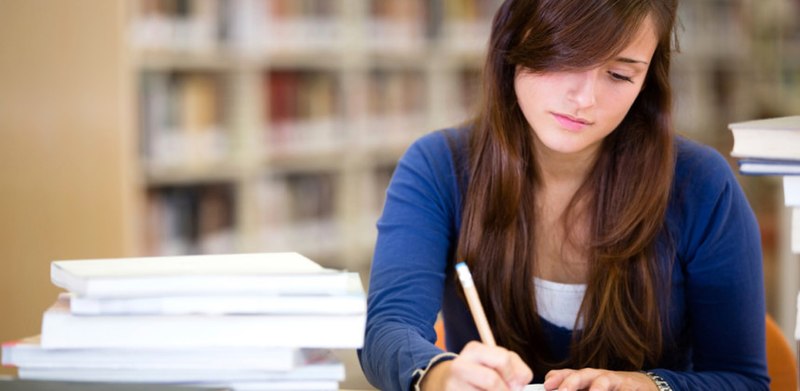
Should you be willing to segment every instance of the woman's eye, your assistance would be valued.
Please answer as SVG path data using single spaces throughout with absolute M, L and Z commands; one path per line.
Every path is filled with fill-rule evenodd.
M 633 81 L 631 78 L 615 72 L 609 71 L 609 75 L 615 80 L 619 81 L 623 81 L 631 83 L 633 83 Z

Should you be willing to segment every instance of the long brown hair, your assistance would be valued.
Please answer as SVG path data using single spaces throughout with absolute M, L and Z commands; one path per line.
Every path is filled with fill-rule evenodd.
M 492 327 L 501 345 L 518 353 L 537 373 L 558 366 L 635 370 L 656 363 L 662 355 L 666 296 L 670 285 L 662 272 L 670 270 L 671 255 L 655 251 L 665 234 L 664 221 L 674 169 L 671 113 L 670 56 L 673 49 L 676 0 L 506 0 L 495 16 L 484 71 L 484 94 L 480 113 L 474 121 L 470 136 L 467 186 L 457 256 L 469 263 Z M 536 309 L 533 276 L 535 258 L 536 194 L 539 178 L 532 132 L 517 103 L 514 88 L 515 69 L 518 65 L 538 73 L 586 69 L 614 58 L 631 40 L 647 16 L 652 18 L 659 38 L 642 90 L 621 124 L 603 140 L 598 157 L 561 219 L 566 233 L 573 222 L 578 203 L 585 207 L 584 221 L 590 222 L 586 243 L 589 265 L 587 289 L 578 317 L 583 320 L 582 329 L 575 331 L 568 361 L 558 362 L 547 348 Z

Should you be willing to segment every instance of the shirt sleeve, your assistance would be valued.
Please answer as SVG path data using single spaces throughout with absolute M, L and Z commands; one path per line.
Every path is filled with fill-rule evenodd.
M 441 306 L 447 261 L 455 236 L 455 177 L 449 149 L 442 133 L 438 132 L 424 137 L 413 144 L 399 162 L 389 186 L 382 216 L 378 222 L 378 236 L 370 276 L 366 331 L 364 347 L 358 353 L 362 368 L 368 380 L 381 390 L 410 390 L 415 370 L 425 368 L 430 360 L 443 352 L 434 345 L 436 334 L 433 327 Z
M 743 192 L 723 157 L 709 148 L 702 157 L 688 164 L 693 167 L 692 178 L 683 181 L 686 187 L 678 196 L 684 198 L 683 205 L 686 224 L 681 229 L 681 247 L 678 251 L 685 282 L 686 318 L 690 332 L 692 369 L 685 372 L 658 369 L 652 371 L 666 380 L 674 390 L 768 390 L 769 384 L 766 363 L 765 332 L 765 299 L 760 234 L 756 219 Z M 678 169 L 675 175 L 686 175 L 687 171 Z

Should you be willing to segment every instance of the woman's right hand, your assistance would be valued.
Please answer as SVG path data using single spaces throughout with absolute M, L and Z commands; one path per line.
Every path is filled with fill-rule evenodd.
M 531 370 L 516 353 L 500 347 L 492 347 L 478 342 L 474 341 L 468 343 L 455 359 L 442 362 L 429 369 L 419 387 L 423 390 L 499 390 L 503 391 L 520 390 L 532 380 L 533 375 Z

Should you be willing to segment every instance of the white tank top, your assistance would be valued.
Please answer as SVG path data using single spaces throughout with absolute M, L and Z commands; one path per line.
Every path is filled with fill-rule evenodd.
M 549 281 L 534 277 L 537 309 L 540 317 L 555 325 L 571 330 L 575 327 L 579 309 L 586 291 L 586 284 L 566 284 Z M 579 320 L 577 323 L 578 328 L 582 327 L 583 321 Z

